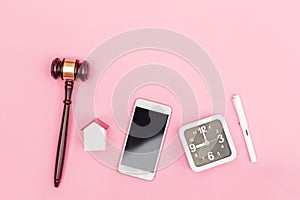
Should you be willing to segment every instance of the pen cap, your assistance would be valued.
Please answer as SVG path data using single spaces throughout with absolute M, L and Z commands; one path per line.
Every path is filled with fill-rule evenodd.
M 239 119 L 239 121 L 241 125 L 242 126 L 246 126 L 246 127 L 248 126 L 247 123 L 244 111 L 241 100 L 239 95 L 234 95 L 232 98 L 233 103 Z

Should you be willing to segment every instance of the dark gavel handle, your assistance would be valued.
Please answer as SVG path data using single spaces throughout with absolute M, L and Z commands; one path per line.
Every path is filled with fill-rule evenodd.
M 56 159 L 55 169 L 54 178 L 54 186 L 58 188 L 62 175 L 62 174 L 64 162 L 65 151 L 67 138 L 68 124 L 69 113 L 71 102 L 71 98 L 73 87 L 74 82 L 72 80 L 68 80 L 66 81 L 65 82 L 65 93 L 64 108 L 61 125 L 60 132 L 60 134 L 57 148 Z

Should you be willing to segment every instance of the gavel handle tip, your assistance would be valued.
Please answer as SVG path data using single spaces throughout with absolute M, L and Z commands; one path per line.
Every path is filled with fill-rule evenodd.
M 60 180 L 54 180 L 54 187 L 58 188 L 60 183 Z

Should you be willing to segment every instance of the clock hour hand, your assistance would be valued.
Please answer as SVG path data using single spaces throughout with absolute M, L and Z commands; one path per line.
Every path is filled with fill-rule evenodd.
M 199 144 L 194 147 L 199 148 L 200 148 L 207 145 L 207 143 L 205 142 L 200 144 Z
M 203 143 L 199 144 L 194 147 L 199 148 L 200 148 L 204 146 L 207 146 L 212 142 L 218 139 L 219 138 L 215 138 L 210 141 L 207 141 Z

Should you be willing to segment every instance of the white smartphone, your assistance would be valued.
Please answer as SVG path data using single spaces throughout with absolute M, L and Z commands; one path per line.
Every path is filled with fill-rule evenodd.
M 171 113 L 171 108 L 168 106 L 153 102 L 148 101 L 143 99 L 137 99 L 135 103 L 130 122 L 125 142 L 119 164 L 118 169 L 120 173 L 128 175 L 146 180 L 153 180 L 155 175 L 159 157 L 161 152 Z

